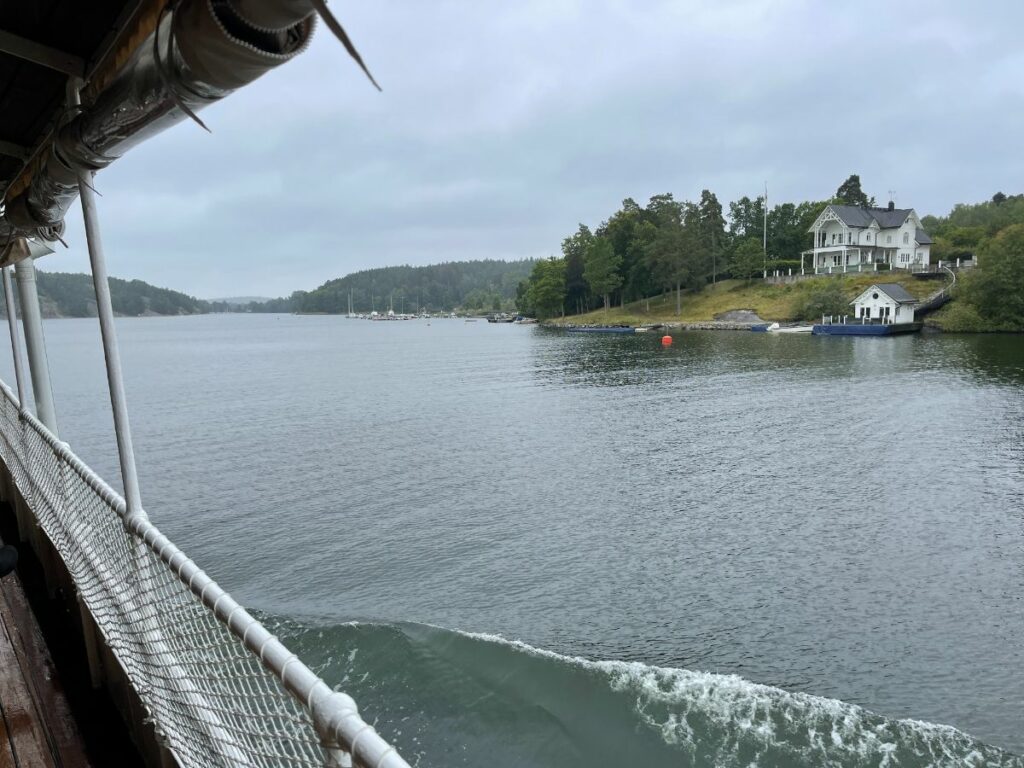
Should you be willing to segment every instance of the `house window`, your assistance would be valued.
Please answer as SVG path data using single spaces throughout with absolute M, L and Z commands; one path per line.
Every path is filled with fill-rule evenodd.
M 891 244 L 892 242 L 892 235 L 890 234 L 886 236 L 887 238 L 886 242 L 888 243 L 886 244 Z
M 871 243 L 871 237 L 872 237 L 870 232 L 869 231 L 866 235 L 866 241 L 867 243 Z
M 847 236 L 847 244 L 852 244 L 852 233 L 848 231 Z
M 903 243 L 905 244 L 909 244 L 909 232 L 904 232 L 903 235 Z

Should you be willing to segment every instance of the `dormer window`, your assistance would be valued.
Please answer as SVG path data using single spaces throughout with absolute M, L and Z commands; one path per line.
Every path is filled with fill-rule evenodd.
M 872 236 L 870 232 L 869 232 L 867 233 L 866 234 L 866 242 L 870 243 L 871 241 Z

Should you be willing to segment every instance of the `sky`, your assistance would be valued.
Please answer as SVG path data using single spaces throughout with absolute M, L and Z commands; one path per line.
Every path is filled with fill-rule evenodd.
M 959 0 L 825 2 L 821 0 L 587 0 L 448 1 L 396 0 L 331 4 L 383 88 L 377 93 L 322 24 L 307 52 L 201 113 L 212 134 L 187 120 L 134 149 L 96 177 L 109 274 L 140 279 L 204 298 L 249 295 L 282 296 L 364 268 L 469 259 L 544 257 L 559 253 L 560 241 L 582 222 L 595 227 L 630 196 L 641 203 L 664 191 L 692 201 L 707 187 L 723 202 L 761 194 L 766 181 L 770 203 L 829 198 L 850 173 L 859 173 L 866 193 L 927 214 L 946 214 L 954 204 L 1024 191 L 1024 4 L 1017 0 L 964 3 Z M 40 270 L 89 271 L 80 211 L 76 204 L 67 218 L 69 248 L 38 260 Z

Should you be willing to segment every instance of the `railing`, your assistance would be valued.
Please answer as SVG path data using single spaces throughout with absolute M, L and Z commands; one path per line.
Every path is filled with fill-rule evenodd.
M 899 268 L 898 266 L 893 266 L 885 262 L 862 262 L 857 264 L 828 266 L 814 266 L 814 274 L 834 274 L 867 273 L 881 271 L 886 271 Z
M 353 699 L 332 689 L 299 660 L 143 516 L 126 519 L 124 500 L 32 415 L 22 409 L 7 385 L 0 381 L 0 458 L 37 522 L 63 560 L 83 603 L 146 709 L 159 738 L 182 766 L 255 766 L 358 766 L 362 768 L 408 768 L 408 764 L 359 716 Z
M 952 291 L 957 282 L 956 274 L 949 266 L 943 266 L 941 261 L 939 267 L 949 273 L 951 281 L 942 288 L 935 292 L 921 301 L 915 309 L 915 318 L 919 316 L 923 316 L 943 306 L 951 300 L 952 296 Z

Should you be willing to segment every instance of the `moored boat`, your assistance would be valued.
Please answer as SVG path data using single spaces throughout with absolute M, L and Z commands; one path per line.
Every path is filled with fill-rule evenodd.
M 781 325 L 777 323 L 774 323 L 767 328 L 767 332 L 774 333 L 794 334 L 797 333 L 812 333 L 813 325 L 805 324 Z

